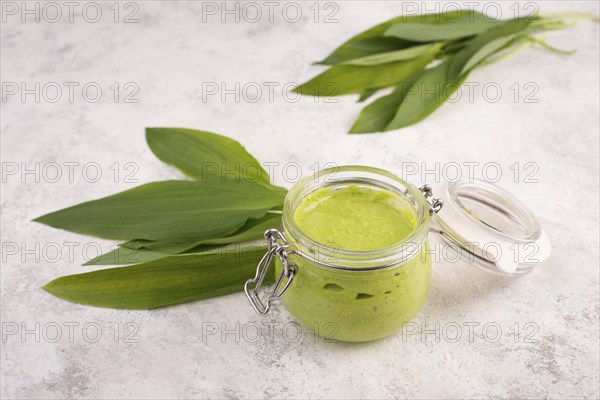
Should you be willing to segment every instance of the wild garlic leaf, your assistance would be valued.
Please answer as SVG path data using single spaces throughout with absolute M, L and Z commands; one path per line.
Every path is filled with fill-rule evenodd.
M 423 74 L 422 70 L 397 86 L 395 90 L 388 95 L 379 98 L 364 108 L 355 122 L 349 132 L 353 134 L 366 133 L 383 132 L 392 120 L 396 113 L 406 94 L 414 82 Z
M 413 42 L 391 37 L 384 37 L 385 32 L 393 25 L 397 23 L 412 23 L 435 24 L 446 23 L 461 18 L 480 18 L 484 15 L 476 11 L 466 10 L 453 10 L 447 12 L 408 16 L 401 16 L 388 20 L 354 36 L 342 44 L 323 60 L 319 64 L 332 65 L 356 58 L 363 57 L 384 52 L 403 49 L 418 44 Z
M 474 68 L 489 57 L 494 54 L 512 44 L 519 35 L 515 34 L 501 37 L 493 40 L 489 42 L 484 45 L 476 52 L 471 56 L 467 62 L 462 68 L 459 73 L 459 75 L 463 75 Z
M 233 234 L 229 236 L 221 238 L 213 238 L 201 241 L 197 245 L 218 245 L 244 242 L 256 240 L 264 240 L 264 234 L 266 230 L 274 228 L 281 229 L 281 214 L 268 212 L 264 217 L 257 219 L 250 219 L 237 231 Z
M 121 247 L 133 249 L 137 249 L 144 248 L 145 245 L 149 243 L 153 243 L 153 241 L 149 240 L 138 239 L 134 239 L 126 242 L 120 243 L 119 246 Z
M 365 101 L 371 97 L 375 94 L 376 94 L 379 89 L 368 89 L 362 92 L 357 100 L 357 103 L 360 103 Z
M 135 249 L 119 246 L 119 247 L 92 259 L 83 264 L 85 266 L 108 265 L 118 265 L 137 264 L 151 261 L 172 255 L 148 250 L 144 248 Z
M 270 185 L 270 179 L 268 174 L 254 157 L 248 153 L 244 147 L 238 142 L 225 136 L 209 132 L 182 128 L 146 128 L 146 138 L 148 145 L 157 158 L 166 163 L 175 166 L 185 174 L 195 179 L 204 180 L 211 176 L 239 181 L 241 179 L 246 179 L 264 184 Z
M 397 129 L 412 125 L 424 119 L 439 107 L 456 91 L 467 75 L 466 74 L 458 80 L 452 80 L 448 79 L 448 72 L 451 61 L 447 60 L 434 67 L 426 70 L 412 86 L 410 92 L 406 94 L 394 117 L 384 130 L 388 131 Z
M 264 230 L 276 227 L 277 226 L 270 225 L 259 234 L 247 235 L 250 239 L 244 241 L 241 236 L 230 242 L 225 241 L 221 244 L 199 244 L 195 243 L 186 245 L 182 244 L 179 248 L 175 247 L 173 243 L 153 242 L 165 246 L 157 247 L 152 250 L 144 247 L 136 248 L 119 247 L 111 251 L 101 255 L 85 263 L 84 266 L 97 265 L 129 265 L 147 262 L 177 254 L 213 254 L 219 252 L 230 252 L 243 251 L 250 245 L 256 245 L 265 246 L 264 234 Z
M 357 58 L 340 63 L 342 65 L 350 65 L 367 66 L 387 63 L 396 61 L 413 59 L 427 53 L 434 45 L 428 44 L 426 45 L 422 45 L 410 47 L 404 49 L 386 52 L 364 57 Z
M 415 44 L 415 43 L 392 37 L 374 37 L 370 38 L 358 39 L 340 47 L 325 59 L 315 64 L 328 65 L 333 65 L 347 62 L 351 60 L 402 49 L 409 48 Z
M 261 218 L 272 208 L 281 206 L 287 191 L 270 189 L 260 184 L 244 180 L 238 182 L 211 177 L 206 182 L 194 181 L 168 181 L 149 183 L 121 193 L 77 205 L 39 217 L 35 221 L 57 228 L 108 239 L 127 240 L 135 239 L 181 241 L 197 241 L 226 236 L 236 231 L 250 218 Z
M 499 21 L 490 18 L 478 13 L 465 13 L 454 19 L 435 24 L 404 22 L 395 23 L 384 32 L 384 37 L 394 37 L 408 41 L 419 42 L 450 41 L 477 35 L 495 26 Z
M 246 242 L 256 240 L 263 240 L 265 231 L 272 228 L 280 228 L 281 222 L 281 214 L 269 212 L 261 218 L 254 218 L 248 219 L 244 225 L 230 235 L 222 237 L 217 237 L 196 241 L 173 241 L 169 240 L 148 242 L 143 244 L 142 248 L 150 251 L 154 251 L 166 254 L 175 254 L 187 251 L 195 248 L 201 245 L 220 245 Z
M 452 56 L 448 72 L 448 76 L 451 81 L 457 79 L 469 69 L 464 67 L 470 64 L 472 68 L 494 52 L 500 49 L 504 40 L 500 40 L 492 45 L 488 46 L 489 43 L 503 38 L 509 42 L 517 35 L 521 33 L 525 33 L 534 19 L 530 16 L 529 18 L 506 20 L 499 23 L 493 28 L 477 36 L 463 49 Z M 475 62 L 469 62 L 474 58 Z
M 560 49 L 556 47 L 550 45 L 543 39 L 534 37 L 530 35 L 525 35 L 521 38 L 525 41 L 538 45 L 546 50 L 556 54 L 566 55 L 570 55 L 575 54 L 578 50 L 568 50 Z
M 218 252 L 214 254 L 185 254 L 166 257 L 137 265 L 106 269 L 80 274 L 61 277 L 46 284 L 43 288 L 54 296 L 76 303 L 102 307 L 137 309 L 148 309 L 198 300 L 241 291 L 246 280 L 255 273 L 257 263 L 264 254 L 265 246 L 250 245 L 244 251 L 228 252 Z M 271 283 L 275 280 L 273 274 L 267 274 L 265 285 Z
M 383 64 L 368 66 L 342 65 L 335 65 L 309 81 L 295 88 L 293 92 L 316 96 L 334 96 L 358 93 L 362 93 L 368 89 L 388 87 L 402 81 L 425 68 L 434 58 L 436 53 L 441 48 L 441 44 L 435 44 L 427 52 L 417 58 Z

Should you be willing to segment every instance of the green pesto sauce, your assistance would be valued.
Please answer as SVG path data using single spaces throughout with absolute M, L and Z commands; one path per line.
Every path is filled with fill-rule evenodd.
M 297 256 L 291 256 L 290 260 L 298 267 L 297 275 L 282 298 L 287 309 L 299 322 L 318 334 L 329 339 L 353 342 L 374 340 L 393 334 L 416 315 L 426 301 L 431 271 L 431 262 L 426 242 L 420 252 L 404 263 L 391 268 L 369 271 L 342 271 L 323 267 Z M 300 229 L 312 240 L 331 247 L 351 251 L 365 251 L 382 249 L 401 242 L 416 228 L 416 217 L 411 211 L 411 206 L 400 196 L 390 192 L 353 184 L 344 186 L 323 187 L 306 196 L 296 208 L 293 217 Z M 276 260 L 276 277 L 282 273 L 282 264 Z
M 349 251 L 368 251 L 384 249 L 402 241 L 414 230 L 416 225 L 415 216 L 403 206 L 407 202 L 396 194 L 392 192 L 373 189 L 356 185 L 351 185 L 343 187 L 323 187 L 307 195 L 296 208 L 294 214 L 294 219 L 302 231 L 315 241 L 333 248 Z

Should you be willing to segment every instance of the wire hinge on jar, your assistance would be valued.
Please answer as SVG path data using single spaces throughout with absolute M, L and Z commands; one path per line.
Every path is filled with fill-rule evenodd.
M 443 202 L 441 199 L 433 198 L 433 193 L 432 189 L 430 185 L 425 184 L 419 188 L 426 200 L 429 206 L 430 214 L 431 215 L 440 211 L 443 206 Z M 431 200 L 428 199 L 431 197 Z
M 269 310 L 271 302 L 281 297 L 289 287 L 297 271 L 297 266 L 288 262 L 288 250 L 289 244 L 282 232 L 276 229 L 268 229 L 264 235 L 268 245 L 268 251 L 262 258 L 259 263 L 255 277 L 246 281 L 244 288 L 245 293 L 256 312 L 262 315 L 266 314 Z M 259 292 L 272 260 L 276 255 L 282 264 L 283 269 L 270 295 L 264 303 L 259 296 Z M 287 281 L 284 281 L 287 277 Z

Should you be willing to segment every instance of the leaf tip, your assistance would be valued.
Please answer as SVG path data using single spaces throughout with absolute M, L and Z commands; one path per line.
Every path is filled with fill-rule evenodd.
M 353 135 L 360 135 L 369 134 L 382 133 L 378 131 L 374 131 L 355 129 L 350 129 L 348 132 L 348 134 Z
M 356 125 L 353 125 L 347 133 L 350 134 L 354 135 L 361 134 L 369 133 L 373 133 L 360 128 L 360 127 L 355 124 Z
M 39 216 L 31 220 L 31 222 L 40 223 L 40 224 L 49 225 L 47 219 L 49 218 L 47 218 L 49 214 L 44 214 L 46 215 Z
M 145 130 L 145 136 L 147 141 L 153 136 L 155 136 L 158 132 L 160 128 L 152 127 L 146 127 Z
M 59 297 L 57 293 L 57 281 L 61 279 L 59 278 L 50 281 L 41 287 L 43 290 L 55 296 Z
M 60 299 L 65 300 L 72 302 L 78 302 L 71 298 L 68 293 L 66 293 L 61 289 L 64 289 L 64 277 L 59 277 L 47 283 L 41 287 L 41 289 L 53 296 Z

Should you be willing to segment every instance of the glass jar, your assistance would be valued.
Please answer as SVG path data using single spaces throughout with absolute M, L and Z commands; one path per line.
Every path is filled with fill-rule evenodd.
M 356 342 L 375 340 L 392 334 L 417 315 L 427 299 L 432 267 L 428 237 L 430 231 L 445 243 L 456 249 L 465 261 L 496 274 L 517 275 L 529 272 L 535 264 L 526 259 L 506 256 L 499 257 L 490 250 L 489 241 L 497 244 L 499 249 L 522 248 L 534 243 L 541 247 L 541 259 L 549 255 L 549 242 L 532 213 L 507 192 L 486 182 L 477 181 L 456 183 L 437 187 L 447 205 L 442 213 L 442 200 L 432 198 L 432 189 L 427 185 L 419 188 L 384 170 L 361 166 L 345 166 L 328 169 L 296 183 L 287 194 L 284 205 L 281 230 L 271 229 L 264 234 L 268 242 L 268 251 L 259 263 L 255 278 L 246 281 L 245 291 L 254 309 L 261 314 L 266 314 L 272 302 L 280 298 L 289 312 L 304 326 L 323 336 L 341 341 Z M 389 246 L 370 251 L 350 251 L 312 239 L 299 225 L 295 219 L 295 212 L 302 201 L 317 190 L 329 187 L 333 191 L 350 187 L 392 195 L 395 207 L 400 207 L 412 216 L 415 225 L 409 235 Z M 259 293 L 270 264 L 275 259 L 276 284 L 268 298 L 261 300 Z M 472 238 L 484 238 L 488 242 L 472 242 Z
M 283 231 L 268 231 L 267 238 L 271 244 L 272 254 L 279 256 L 275 263 L 277 276 L 281 277 L 280 286 L 286 278 L 288 285 L 282 300 L 288 311 L 302 324 L 316 332 L 343 341 L 368 341 L 388 336 L 399 329 L 403 323 L 412 319 L 419 311 L 425 302 L 428 295 L 431 267 L 427 238 L 431 208 L 421 190 L 388 172 L 374 168 L 348 166 L 325 170 L 294 185 L 286 197 L 282 217 Z M 329 243 L 319 243 L 309 237 L 294 220 L 295 210 L 304 198 L 318 189 L 326 187 L 336 190 L 350 186 L 393 194 L 402 201 L 395 205 L 406 210 L 414 217 L 415 227 L 411 233 L 401 241 L 382 249 L 370 251 L 350 251 L 338 249 Z M 268 305 L 254 303 L 258 312 L 266 312 Z

